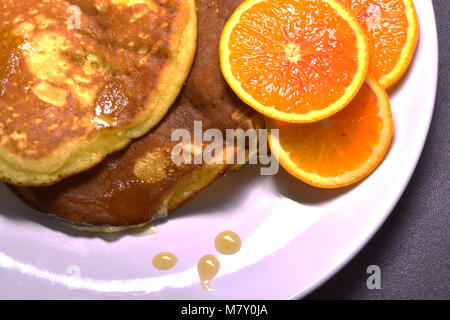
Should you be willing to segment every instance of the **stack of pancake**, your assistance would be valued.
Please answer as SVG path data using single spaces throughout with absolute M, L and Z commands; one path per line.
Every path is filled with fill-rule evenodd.
M 203 129 L 248 129 L 261 126 L 262 120 L 235 96 L 222 77 L 219 60 L 219 39 L 224 23 L 241 1 L 183 0 L 75 0 L 68 1 L 28 0 L 0 1 L 0 138 L 0 179 L 8 183 L 30 205 L 71 225 L 95 231 L 116 231 L 139 226 L 163 217 L 212 183 L 232 168 L 233 164 L 175 164 L 170 153 L 179 142 L 172 139 L 173 130 L 186 129 L 193 135 L 194 121 L 201 121 Z

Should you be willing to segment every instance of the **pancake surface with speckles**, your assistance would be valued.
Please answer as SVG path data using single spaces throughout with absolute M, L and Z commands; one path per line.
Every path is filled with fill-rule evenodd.
M 109 154 L 124 148 L 132 139 L 142 137 L 162 119 L 179 94 L 191 68 L 196 48 L 196 17 L 194 0 L 0 0 L 0 179 L 16 185 L 38 186 L 51 184 L 71 175 L 87 170 L 100 162 Z
M 171 136 L 174 129 L 185 128 L 193 136 L 194 121 L 202 121 L 203 131 L 215 127 L 224 133 L 226 129 L 244 129 L 262 127 L 263 119 L 237 98 L 222 77 L 219 61 L 219 37 L 226 20 L 241 1 L 211 1 L 197 0 L 199 31 L 198 46 L 196 60 L 185 87 L 177 101 L 163 121 L 147 135 L 133 142 L 127 149 L 107 157 L 105 161 L 94 168 L 49 187 L 29 188 L 17 188 L 16 191 L 30 204 L 36 208 L 78 226 L 85 226 L 87 230 L 106 231 L 115 231 L 144 224 L 156 219 L 164 217 L 168 212 L 176 208 L 234 167 L 230 165 L 222 164 L 177 165 L 172 162 L 170 156 L 171 150 L 179 141 L 172 141 Z M 232 156 L 236 156 L 234 148 Z

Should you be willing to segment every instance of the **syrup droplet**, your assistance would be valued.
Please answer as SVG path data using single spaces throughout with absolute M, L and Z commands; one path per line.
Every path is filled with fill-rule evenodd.
M 175 266 L 178 260 L 176 256 L 173 254 L 169 252 L 163 252 L 158 254 L 153 258 L 152 263 L 155 268 L 159 270 L 168 270 Z
M 226 255 L 232 255 L 238 253 L 241 248 L 241 240 L 239 236 L 235 233 L 230 231 L 224 231 L 217 235 L 216 239 L 215 240 L 215 246 L 218 252 L 219 252 Z
M 212 291 L 210 284 L 211 280 L 218 274 L 220 267 L 220 263 L 217 259 L 217 258 L 211 255 L 206 255 L 199 260 L 197 268 L 200 279 L 201 284 L 203 288 L 204 289 L 208 291 Z

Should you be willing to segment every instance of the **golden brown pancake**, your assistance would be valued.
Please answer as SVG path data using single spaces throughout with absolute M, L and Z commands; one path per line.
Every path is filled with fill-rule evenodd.
M 0 179 L 13 184 L 34 186 L 54 183 L 66 177 L 90 168 L 104 159 L 106 155 L 124 148 L 132 140 L 145 134 L 161 120 L 178 95 L 189 72 L 196 49 L 196 20 L 194 0 L 73 0 L 69 1 L 53 0 L 0 0 Z
M 197 55 L 192 71 L 180 96 L 163 121 L 147 135 L 135 141 L 123 151 L 108 156 L 104 162 L 92 169 L 49 187 L 29 188 L 17 188 L 18 193 L 30 204 L 41 211 L 48 213 L 76 226 L 83 226 L 92 231 L 116 231 L 134 226 L 139 226 L 164 216 L 206 187 L 234 166 L 224 164 L 175 165 L 171 160 L 171 150 L 178 142 L 171 139 L 172 132 L 176 129 L 185 128 L 193 135 L 194 121 L 202 121 L 203 129 L 217 128 L 224 132 L 228 129 L 261 127 L 262 119 L 239 100 L 227 85 L 222 76 L 219 63 L 219 37 L 226 20 L 241 1 L 225 1 L 197 0 L 199 37 Z

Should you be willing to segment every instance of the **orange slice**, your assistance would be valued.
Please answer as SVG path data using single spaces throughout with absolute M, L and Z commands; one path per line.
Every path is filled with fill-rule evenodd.
M 309 124 L 290 124 L 266 118 L 266 124 L 269 129 L 279 129 L 279 139 L 272 132 L 269 136 L 269 140 L 272 151 L 284 168 L 297 178 L 313 186 L 324 188 L 335 188 L 347 186 L 361 180 L 373 172 L 383 159 L 389 147 L 393 132 L 393 121 L 388 97 L 386 93 L 376 81 L 368 78 L 356 97 L 345 109 L 328 119 Z
M 242 100 L 264 115 L 287 122 L 300 123 L 317 121 L 330 116 L 345 107 L 354 97 L 363 83 L 368 70 L 368 45 L 364 31 L 352 13 L 336 0 L 248 0 L 241 4 L 228 21 L 223 31 L 220 46 L 221 67 L 225 78 L 231 87 Z
M 370 50 L 369 67 L 369 75 L 378 80 L 382 87 L 387 88 L 393 85 L 401 78 L 408 68 L 414 54 L 418 38 L 418 26 L 415 8 L 412 0 L 340 0 L 345 5 L 354 13 L 365 30 L 368 37 Z

